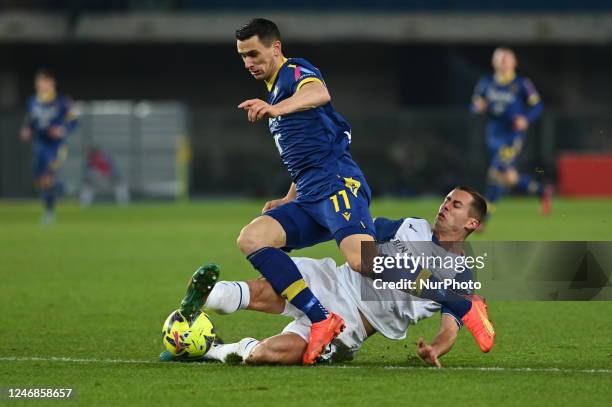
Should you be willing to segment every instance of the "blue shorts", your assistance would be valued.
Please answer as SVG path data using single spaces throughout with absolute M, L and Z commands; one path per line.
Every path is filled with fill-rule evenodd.
M 286 245 L 283 249 L 288 251 L 313 246 L 319 243 L 335 239 L 338 245 L 345 237 L 356 234 L 367 234 L 374 237 L 375 233 L 373 221 L 369 211 L 371 192 L 365 181 L 351 178 L 338 178 L 338 192 L 326 199 L 312 202 L 304 202 L 299 199 L 273 209 L 265 213 L 279 222 L 286 233 Z
M 34 177 L 37 179 L 45 175 L 54 175 L 60 167 L 67 155 L 67 148 L 62 143 L 52 144 L 51 143 L 35 142 L 34 145 Z
M 514 167 L 522 149 L 523 145 L 523 138 L 521 134 L 513 137 L 499 137 L 489 136 L 487 139 L 487 145 L 489 152 L 491 162 L 490 167 L 502 172 Z

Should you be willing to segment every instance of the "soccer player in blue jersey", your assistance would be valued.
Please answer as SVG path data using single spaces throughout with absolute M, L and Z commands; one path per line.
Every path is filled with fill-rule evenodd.
M 331 98 L 321 72 L 309 62 L 301 58 L 286 58 L 282 53 L 280 32 L 274 22 L 263 19 L 253 19 L 236 31 L 237 50 L 244 62 L 245 67 L 255 79 L 264 81 L 268 91 L 267 100 L 251 99 L 244 101 L 238 107 L 245 110 L 249 121 L 269 119 L 269 128 L 282 160 L 291 175 L 292 183 L 286 196 L 266 203 L 260 216 L 243 228 L 237 240 L 238 246 L 252 264 L 270 283 L 276 291 L 308 316 L 312 323 L 312 329 L 307 349 L 304 355 L 304 364 L 313 363 L 323 350 L 344 328 L 342 317 L 327 311 L 309 289 L 298 269 L 283 249 L 288 250 L 308 247 L 334 238 L 352 270 L 361 271 L 361 241 L 374 241 L 374 229 L 369 207 L 371 192 L 362 172 L 350 155 L 351 127 L 343 117 L 335 111 L 330 102 Z
M 524 193 L 541 196 L 541 209 L 543 214 L 548 214 L 551 207 L 552 188 L 543 184 L 528 174 L 519 174 L 515 166 L 525 140 L 525 133 L 529 126 L 537 120 L 541 114 L 543 106 L 536 88 L 529 79 L 516 74 L 517 58 L 510 48 L 499 47 L 493 52 L 492 63 L 495 72 L 481 78 L 475 88 L 471 108 L 473 112 L 487 115 L 489 119 L 486 130 L 486 140 L 491 162 L 488 171 L 487 187 L 485 195 L 490 205 L 498 202 L 505 190 L 515 188 Z
M 21 139 L 25 141 L 33 140 L 34 162 L 34 181 L 37 188 L 41 190 L 44 207 L 43 223 L 52 223 L 55 218 L 54 209 L 57 196 L 63 187 L 56 176 L 58 170 L 67 153 L 65 142 L 67 135 L 75 128 L 77 117 L 69 99 L 65 96 L 57 93 L 55 77 L 49 70 L 39 70 L 35 76 L 35 86 L 36 94 L 30 97 L 27 103 L 27 112 L 25 121 L 20 133 Z

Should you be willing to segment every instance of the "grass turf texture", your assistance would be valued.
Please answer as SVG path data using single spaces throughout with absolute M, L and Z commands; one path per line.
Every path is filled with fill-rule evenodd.
M 356 361 L 343 367 L 262 367 L 155 363 L 161 349 L 160 332 L 164 318 L 177 307 L 191 273 L 200 264 L 214 260 L 222 265 L 222 279 L 249 279 L 258 276 L 234 245 L 238 230 L 257 214 L 262 202 L 241 201 L 131 206 L 127 209 L 101 205 L 84 211 L 69 205 L 59 206 L 58 223 L 48 228 L 39 226 L 40 207 L 33 203 L 0 203 L 0 295 L 3 332 L 0 350 L 0 387 L 74 387 L 77 405 L 147 405 L 165 403 L 208 405 L 367 405 L 437 404 L 442 405 L 610 405 L 612 380 L 612 302 L 491 302 L 490 308 L 498 334 L 498 343 L 490 354 L 481 354 L 469 334 L 463 330 L 453 351 L 441 360 L 446 369 L 427 369 L 413 356 L 417 337 L 433 338 L 439 320 L 435 317 L 411 328 L 405 341 L 389 341 L 377 335 L 367 341 Z M 538 217 L 536 200 L 503 200 L 486 233 L 474 239 L 507 240 L 612 240 L 612 202 L 603 200 L 580 201 L 558 200 L 551 217 Z M 234 341 L 246 336 L 265 337 L 277 333 L 289 321 L 281 317 L 244 312 L 228 316 L 211 315 L 224 340 Z M 439 200 L 420 199 L 407 201 L 377 200 L 371 213 L 388 217 L 417 216 L 431 219 Z M 334 244 L 330 243 L 296 253 L 303 256 L 341 258 Z M 502 370 L 477 370 L 483 366 Z M 125 360 L 144 361 L 140 363 L 116 362 Z M 62 356 L 70 361 L 48 359 Z

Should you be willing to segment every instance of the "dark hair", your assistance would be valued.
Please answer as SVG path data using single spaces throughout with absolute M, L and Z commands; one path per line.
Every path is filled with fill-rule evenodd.
M 48 69 L 44 68 L 40 68 L 42 69 L 38 69 L 35 74 L 34 77 L 37 78 L 41 77 L 49 79 L 56 79 L 55 74 L 54 76 L 53 72 Z
M 464 185 L 460 186 L 456 186 L 454 189 L 463 191 L 469 193 L 473 199 L 471 203 L 471 215 L 475 218 L 482 223 L 486 216 L 487 212 L 487 205 L 486 200 L 475 188 Z
M 281 34 L 276 24 L 269 20 L 261 18 L 256 18 L 249 21 L 237 30 L 235 34 L 237 40 L 244 41 L 254 36 L 258 36 L 260 41 L 266 46 L 270 46 L 273 41 L 281 40 Z

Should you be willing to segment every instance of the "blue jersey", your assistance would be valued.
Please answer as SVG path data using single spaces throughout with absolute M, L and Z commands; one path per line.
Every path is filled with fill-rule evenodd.
M 540 116 L 542 109 L 542 103 L 533 83 L 528 79 L 523 77 L 517 76 L 506 82 L 500 82 L 496 80 L 493 74 L 489 74 L 480 79 L 475 88 L 474 92 L 473 99 L 480 98 L 484 99 L 487 103 L 487 114 L 489 118 L 489 133 L 503 137 L 519 134 L 513 127 L 513 122 L 515 117 L 520 115 L 525 116 L 530 124 L 534 122 Z
M 360 178 L 364 183 L 363 174 L 348 152 L 351 139 L 351 128 L 347 121 L 335 111 L 330 102 L 325 105 L 269 119 L 269 127 L 284 164 L 297 188 L 297 201 L 314 201 L 325 199 L 337 192 L 338 178 Z M 272 105 L 276 104 L 294 95 L 304 84 L 315 81 L 324 82 L 321 72 L 307 61 L 300 58 L 290 58 L 284 62 L 275 76 L 267 83 L 269 92 L 267 102 Z
M 50 137 L 49 132 L 52 127 L 59 126 L 65 128 L 65 135 L 72 131 L 76 125 L 76 115 L 68 98 L 59 94 L 49 101 L 42 101 L 35 95 L 30 97 L 27 104 L 27 120 L 26 124 L 32 130 L 35 140 L 44 144 L 60 144 L 64 141 L 65 137 L 57 139 Z

